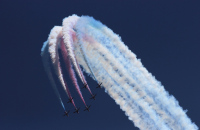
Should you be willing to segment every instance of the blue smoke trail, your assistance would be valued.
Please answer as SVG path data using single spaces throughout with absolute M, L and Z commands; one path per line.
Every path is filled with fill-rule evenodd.
M 57 26 L 58 30 L 52 30 L 50 35 L 48 41 L 44 43 L 42 50 L 42 56 L 45 69 L 64 110 L 65 108 L 56 87 L 49 64 L 50 55 L 55 68 L 57 67 L 59 62 L 54 62 L 60 58 L 56 57 L 56 53 L 60 46 L 60 42 L 64 43 L 69 55 L 69 60 L 72 62 L 75 69 L 82 82 L 85 84 L 86 82 L 79 66 L 80 64 L 85 72 L 89 74 L 93 79 L 102 84 L 106 91 L 115 101 L 125 113 L 135 126 L 143 130 L 197 130 L 198 128 L 190 119 L 186 114 L 186 112 L 179 105 L 178 101 L 166 91 L 159 81 L 157 81 L 153 75 L 144 67 L 139 59 L 137 59 L 135 54 L 129 50 L 127 46 L 122 42 L 120 37 L 113 32 L 113 31 L 91 17 L 85 16 L 80 17 L 73 15 L 63 19 L 63 26 Z M 59 78 L 64 80 L 62 72 L 56 74 Z M 51 47 L 46 44 L 51 43 Z
M 172 96 L 171 97 L 164 88 L 144 67 L 140 61 L 136 59 L 136 55 L 129 50 L 124 44 L 119 37 L 111 30 L 99 22 L 90 17 L 82 16 L 78 21 L 75 27 L 78 39 L 77 45 L 75 49 L 77 60 L 78 58 L 78 63 L 82 65 L 86 72 L 92 75 L 95 75 L 97 81 L 102 83 L 108 93 L 120 106 L 122 110 L 124 110 L 129 117 L 135 124 L 135 125 L 141 129 L 172 129 L 179 130 L 188 129 L 192 130 L 194 129 L 198 129 L 196 125 L 192 123 L 183 110 L 179 105 L 177 100 Z M 81 50 L 84 50 L 82 56 L 81 56 Z
M 48 42 L 44 42 L 43 46 L 41 50 L 42 53 L 41 54 L 44 67 L 49 79 L 56 94 L 60 102 L 62 107 L 63 107 L 64 111 L 66 111 L 65 107 L 62 100 L 58 90 L 56 86 L 56 84 L 53 78 L 53 77 L 50 65 L 49 62 L 50 64 L 50 56 L 48 54 Z

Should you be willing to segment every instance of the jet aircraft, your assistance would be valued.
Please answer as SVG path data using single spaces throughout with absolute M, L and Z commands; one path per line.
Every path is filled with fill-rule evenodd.
M 93 95 L 94 94 L 90 95 L 93 96 L 89 99 L 94 99 L 94 101 L 97 94 Z
M 88 109 L 92 106 L 90 104 L 89 106 L 85 106 L 87 107 L 83 110 L 86 111 L 86 109 L 89 113 L 90 110 Z
M 69 101 L 66 103 L 72 103 L 73 97 L 67 100 Z
M 64 114 L 65 112 L 64 116 L 67 116 L 68 118 L 69 114 L 70 111 L 65 111 Z
M 85 85 L 81 88 L 87 88 L 87 84 L 83 84 Z
M 97 84 L 99 85 L 95 88 L 102 88 L 101 85 L 103 83 Z
M 77 109 L 77 107 L 73 113 L 79 113 L 80 107 Z

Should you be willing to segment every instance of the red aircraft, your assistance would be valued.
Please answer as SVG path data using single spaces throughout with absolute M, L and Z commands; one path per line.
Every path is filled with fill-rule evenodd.
M 89 113 L 90 110 L 88 109 L 92 106 L 90 104 L 89 106 L 85 106 L 87 107 L 83 110 L 86 111 L 86 109 Z
M 73 97 L 67 100 L 69 101 L 66 103 L 72 103 Z
M 81 88 L 87 88 L 87 84 L 83 84 L 85 85 Z
M 66 113 L 63 115 L 68 117 L 70 115 L 68 115 L 70 111 L 66 112 L 68 111 L 63 112 Z
M 103 83 L 97 84 L 99 85 L 95 88 L 102 88 L 101 85 Z
M 90 96 L 93 96 L 89 99 L 94 99 L 94 101 L 97 94 L 93 95 Z
M 79 113 L 80 107 L 77 109 L 77 107 L 73 113 Z

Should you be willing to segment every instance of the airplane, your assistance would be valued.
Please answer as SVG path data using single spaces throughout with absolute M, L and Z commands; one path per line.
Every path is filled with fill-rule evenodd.
M 79 113 L 80 107 L 77 109 L 77 107 L 73 113 Z
M 66 103 L 72 103 L 73 97 L 67 100 L 70 100 Z
M 87 84 L 83 84 L 85 85 L 81 88 L 87 88 Z
M 70 111 L 66 112 L 68 111 L 64 111 L 65 114 L 63 115 L 68 117 L 70 115 L 68 115 Z
M 102 88 L 101 85 L 103 83 L 97 84 L 99 85 L 95 88 Z
M 90 96 L 93 96 L 89 99 L 94 99 L 94 101 L 97 94 L 93 95 Z
M 88 109 L 92 106 L 90 104 L 89 106 L 85 106 L 87 107 L 83 110 L 86 111 L 86 109 L 89 113 L 90 110 Z

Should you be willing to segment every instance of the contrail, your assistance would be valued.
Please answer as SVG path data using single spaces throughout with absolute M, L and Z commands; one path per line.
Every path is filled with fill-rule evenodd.
M 54 52 L 49 45 L 49 52 L 51 56 L 54 67 L 60 68 L 55 71 L 61 70 L 59 61 L 55 53 L 58 49 L 65 50 L 66 52 L 62 54 L 66 61 L 72 62 L 77 73 L 83 83 L 87 83 L 84 77 L 79 65 L 81 65 L 84 71 L 90 75 L 96 82 L 101 83 L 105 90 L 115 101 L 125 113 L 135 126 L 143 130 L 197 130 L 198 128 L 190 119 L 186 114 L 186 113 L 179 105 L 178 101 L 166 91 L 159 81 L 157 81 L 153 75 L 147 71 L 147 70 L 141 63 L 140 59 L 137 59 L 135 54 L 129 50 L 127 46 L 121 41 L 121 38 L 110 29 L 98 21 L 97 21 L 91 17 L 85 16 L 78 17 L 75 14 L 64 19 L 63 25 L 58 32 L 60 39 L 54 46 Z M 69 72 L 72 78 L 72 80 L 83 102 L 85 102 L 81 93 L 72 67 L 68 67 L 70 68 Z M 60 75 L 59 79 L 63 79 L 63 75 Z M 49 37 L 55 32 L 52 31 Z M 92 93 L 88 86 L 88 90 Z M 67 53 L 69 57 L 67 60 Z

